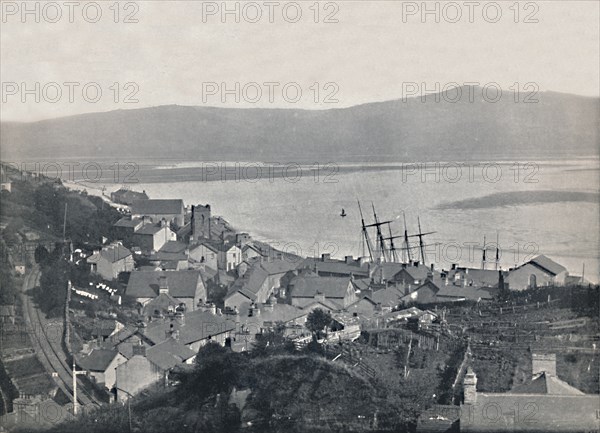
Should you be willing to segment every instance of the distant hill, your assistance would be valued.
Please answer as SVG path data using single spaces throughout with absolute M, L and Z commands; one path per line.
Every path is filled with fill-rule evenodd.
M 506 92 L 498 103 L 485 102 L 481 97 L 481 89 L 475 88 L 475 102 L 469 102 L 467 88 L 463 88 L 462 98 L 456 103 L 445 102 L 455 96 L 454 90 L 445 95 L 428 95 L 423 103 L 420 97 L 361 105 L 348 108 L 323 110 L 273 109 L 242 109 L 176 106 L 165 106 L 87 114 L 27 123 L 7 122 L 0 124 L 1 156 L 3 160 L 78 158 L 88 160 L 94 158 L 128 159 L 135 158 L 163 158 L 189 160 L 205 160 L 302 162 L 393 161 L 541 158 L 559 158 L 598 155 L 600 139 L 600 99 L 544 91 L 537 95 L 538 103 L 514 103 L 512 92 Z

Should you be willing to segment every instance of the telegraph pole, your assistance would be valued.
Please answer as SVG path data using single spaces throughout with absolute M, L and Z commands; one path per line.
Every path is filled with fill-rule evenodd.
M 87 372 L 85 371 L 76 371 L 76 369 L 75 358 L 73 357 L 72 371 L 73 389 L 73 413 L 76 417 L 77 413 L 78 406 L 77 397 L 77 383 L 76 378 L 78 374 L 84 374 Z

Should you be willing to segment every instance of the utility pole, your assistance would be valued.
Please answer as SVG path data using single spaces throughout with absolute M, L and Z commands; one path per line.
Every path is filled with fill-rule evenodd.
M 86 374 L 86 371 L 76 371 L 75 358 L 73 357 L 72 371 L 73 389 L 73 415 L 77 415 L 78 404 L 77 399 L 77 385 L 76 376 L 80 374 Z
M 486 236 L 484 235 L 483 245 L 482 254 L 482 262 L 481 269 L 484 270 L 485 270 L 486 262 Z
M 408 366 L 411 348 L 412 348 L 412 337 L 411 335 L 409 342 L 408 350 L 404 368 L 404 378 L 407 378 L 408 374 Z

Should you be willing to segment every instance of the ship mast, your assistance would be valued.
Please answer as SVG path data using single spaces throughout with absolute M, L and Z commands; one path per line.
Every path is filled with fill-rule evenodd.
M 398 263 L 398 257 L 394 243 L 394 239 L 403 237 L 401 236 L 393 236 L 392 233 L 391 227 L 391 223 L 388 223 L 389 235 L 391 235 L 387 238 L 384 239 L 390 241 L 390 258 L 394 263 Z
M 481 269 L 484 270 L 485 270 L 486 262 L 486 237 L 484 234 L 482 254 L 482 262 Z
M 374 204 L 372 205 L 375 219 L 375 223 L 363 226 L 365 228 L 376 227 L 377 233 L 377 237 L 380 249 L 376 250 L 377 256 L 377 260 L 380 261 L 383 257 L 383 261 L 387 261 L 387 258 L 384 239 L 380 228 L 381 226 L 392 222 L 393 221 L 384 221 L 380 222 L 375 212 Z
M 420 219 L 418 216 L 418 223 L 419 233 L 407 237 L 418 237 L 419 239 L 419 247 L 421 255 L 420 259 L 421 259 L 422 264 L 426 265 L 426 259 L 424 247 L 426 246 L 423 242 L 423 238 L 424 236 L 436 233 L 435 231 L 433 232 L 429 232 L 423 233 L 421 228 Z
M 403 210 L 404 230 L 404 240 L 402 248 L 403 248 L 403 261 L 409 263 L 413 262 L 412 261 L 409 242 L 408 238 L 408 234 L 406 222 L 405 212 Z M 408 261 L 405 260 L 406 256 L 408 259 Z
M 365 241 L 369 252 L 369 254 L 370 260 L 373 261 L 373 254 L 372 250 L 371 243 L 365 223 L 360 203 L 357 199 L 360 214 L 361 218 L 362 231 L 364 236 L 364 243 Z M 364 251 L 364 246 L 363 249 Z
M 380 250 L 378 255 L 378 259 L 382 258 L 384 262 L 388 260 L 387 259 L 385 244 L 383 236 L 381 230 L 381 225 L 386 223 L 380 223 L 377 216 L 374 206 L 372 202 L 372 206 L 374 218 L 376 225 L 377 236 L 379 241 L 379 246 Z
M 496 250 L 495 265 L 495 270 L 498 270 L 499 266 L 500 256 L 499 250 L 500 252 L 499 245 L 499 232 L 497 232 Z

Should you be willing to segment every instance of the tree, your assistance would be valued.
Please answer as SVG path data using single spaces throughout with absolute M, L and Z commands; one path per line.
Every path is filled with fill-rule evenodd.
M 41 244 L 36 247 L 34 254 L 35 262 L 39 264 L 46 264 L 49 259 L 50 254 L 44 245 Z
M 217 394 L 223 393 L 228 394 L 234 387 L 241 373 L 240 371 L 242 366 L 238 359 L 237 354 L 217 343 L 209 342 L 200 349 L 195 359 L 195 367 L 194 371 L 182 377 L 181 386 L 185 391 L 182 395 L 188 395 L 196 398 L 199 403 L 203 403 L 208 400 L 216 398 Z
M 276 322 L 274 329 L 256 336 L 256 341 L 253 346 L 252 354 L 258 357 L 265 356 L 269 356 L 281 354 L 292 354 L 295 350 L 295 345 L 290 339 L 285 337 L 285 324 L 281 322 Z
M 330 326 L 333 320 L 331 314 L 319 308 L 318 308 L 309 313 L 307 319 L 306 326 L 312 333 L 314 338 L 318 339 L 326 327 Z

